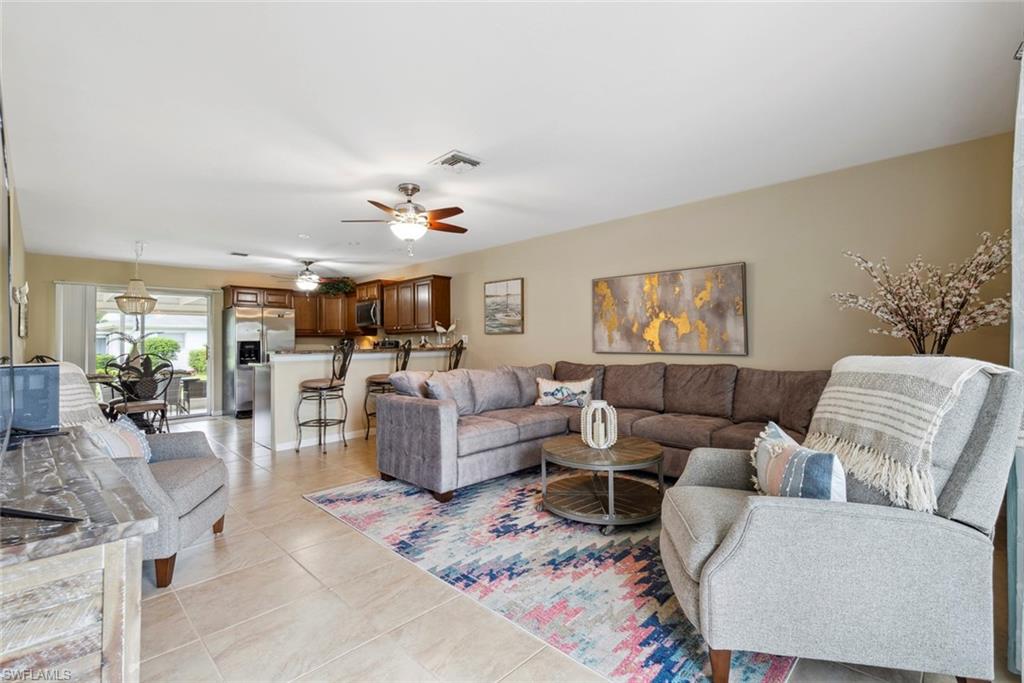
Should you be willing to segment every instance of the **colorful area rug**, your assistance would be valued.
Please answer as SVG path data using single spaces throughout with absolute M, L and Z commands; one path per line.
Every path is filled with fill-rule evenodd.
M 703 639 L 679 608 L 660 560 L 657 523 L 626 528 L 605 538 L 595 526 L 573 522 L 535 509 L 539 499 L 539 472 L 528 470 L 457 491 L 452 501 L 442 505 L 420 489 L 395 481 L 367 480 L 307 495 L 307 499 L 503 616 L 531 632 L 584 665 L 617 682 L 706 680 L 707 650 Z M 732 658 L 731 681 L 776 683 L 784 682 L 796 660 L 737 651 Z

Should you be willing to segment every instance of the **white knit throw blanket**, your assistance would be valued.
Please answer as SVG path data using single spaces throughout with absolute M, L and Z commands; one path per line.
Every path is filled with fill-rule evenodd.
M 1014 371 L 1008 368 L 972 359 L 941 356 L 850 356 L 837 361 L 812 418 L 804 446 L 837 454 L 849 474 L 866 484 L 882 491 L 896 504 L 915 510 L 933 512 L 937 505 L 931 466 L 931 457 L 936 435 L 946 414 L 958 399 L 965 383 L 979 371 L 994 374 Z

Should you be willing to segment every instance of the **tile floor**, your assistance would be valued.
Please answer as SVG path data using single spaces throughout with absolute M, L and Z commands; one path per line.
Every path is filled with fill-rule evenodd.
M 314 447 L 275 453 L 250 443 L 250 422 L 221 417 L 175 424 L 174 431 L 199 430 L 206 433 L 215 452 L 225 460 L 230 476 L 230 503 L 224 533 L 215 538 L 210 531 L 178 555 L 172 587 L 155 589 L 152 562 L 143 565 L 142 681 L 508 681 L 599 681 L 603 679 L 538 639 L 302 499 L 302 494 L 377 475 L 373 441 L 351 440 L 348 449 L 332 445 L 324 456 Z M 789 681 L 922 682 L 921 674 L 873 669 L 856 670 L 831 663 L 805 660 L 798 663 Z M 1005 610 L 997 639 L 1005 640 Z M 926 682 L 953 681 L 944 677 L 924 677 Z M 1003 642 L 997 664 L 1005 659 Z M 1005 570 L 1001 590 L 1005 596 Z

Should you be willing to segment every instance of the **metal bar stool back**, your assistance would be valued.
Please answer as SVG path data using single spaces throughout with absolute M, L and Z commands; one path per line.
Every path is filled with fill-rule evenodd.
M 326 453 L 327 427 L 337 426 L 339 430 L 339 438 L 347 448 L 347 439 L 344 431 L 348 413 L 347 402 L 344 396 L 344 388 L 348 370 L 355 351 L 355 343 L 353 339 L 347 338 L 334 348 L 330 377 L 300 381 L 299 396 L 295 411 L 295 420 L 297 437 L 295 449 L 297 453 L 300 449 L 302 440 L 302 428 L 314 426 L 317 430 L 317 441 L 322 453 Z M 317 407 L 316 417 L 303 420 L 301 416 L 302 404 L 308 401 L 315 402 Z M 339 417 L 329 417 L 328 412 L 328 403 L 331 399 L 339 402 Z
M 447 368 L 448 371 L 458 369 L 465 347 L 464 341 L 460 339 L 459 341 L 452 345 L 449 349 Z
M 364 397 L 364 411 L 366 418 L 365 439 L 368 440 L 371 424 L 371 418 L 375 418 L 376 411 L 369 411 L 369 400 L 371 394 L 382 394 L 394 392 L 390 382 L 389 373 L 380 373 L 368 376 L 366 380 L 366 391 Z M 412 340 L 406 340 L 399 348 L 395 356 L 394 372 L 406 371 L 411 356 Z

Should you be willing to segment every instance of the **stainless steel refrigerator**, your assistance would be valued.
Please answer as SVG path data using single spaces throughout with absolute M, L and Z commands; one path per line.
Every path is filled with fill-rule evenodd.
M 252 413 L 254 378 L 252 364 L 269 362 L 270 353 L 294 350 L 295 328 L 294 313 L 293 309 L 248 307 L 234 307 L 223 310 L 224 359 L 223 368 L 223 413 L 237 417 L 250 417 Z

